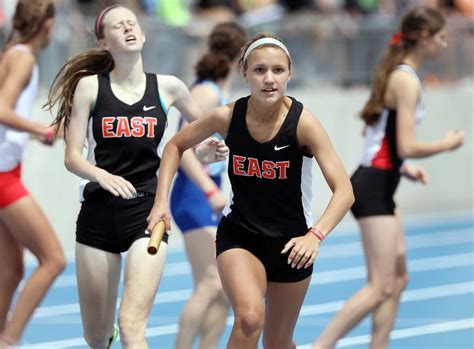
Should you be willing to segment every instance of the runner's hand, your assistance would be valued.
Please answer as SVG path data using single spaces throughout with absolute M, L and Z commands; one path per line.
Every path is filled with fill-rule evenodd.
M 137 193 L 136 190 L 130 182 L 126 180 L 122 177 L 111 174 L 103 169 L 97 177 L 97 181 L 102 188 L 108 191 L 117 197 L 120 196 L 125 199 L 131 199 L 135 197 Z
M 282 249 L 281 254 L 284 254 L 291 250 L 291 251 L 288 257 L 288 264 L 291 264 L 291 267 L 299 269 L 303 267 L 306 268 L 310 267 L 314 262 L 317 256 L 319 249 L 320 240 L 313 234 L 308 233 L 304 236 L 293 238 L 286 243 L 283 250 Z
M 224 141 L 218 139 L 214 137 L 210 137 L 203 141 L 196 149 L 196 155 L 200 161 L 200 162 L 204 164 L 226 160 L 229 153 L 229 150 Z

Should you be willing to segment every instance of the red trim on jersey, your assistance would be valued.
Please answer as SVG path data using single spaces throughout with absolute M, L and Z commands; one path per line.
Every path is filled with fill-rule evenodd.
M 382 141 L 381 146 L 378 152 L 376 153 L 371 162 L 372 167 L 375 168 L 387 170 L 393 170 L 394 167 L 390 156 L 389 146 L 387 136 L 385 135 Z
M 20 178 L 21 176 L 21 162 L 15 168 L 7 172 L 0 172 L 0 208 L 5 208 L 24 196 L 29 195 L 28 191 L 26 189 L 23 185 Z

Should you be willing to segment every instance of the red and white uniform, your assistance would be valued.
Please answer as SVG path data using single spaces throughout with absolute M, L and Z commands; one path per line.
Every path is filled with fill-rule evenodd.
M 3 208 L 11 204 L 28 193 L 21 182 L 21 160 L 30 136 L 29 132 L 23 132 L 12 129 L 0 123 L 0 208 Z M 28 84 L 22 91 L 18 99 L 14 109 L 17 114 L 27 119 L 31 119 L 34 103 L 37 95 L 39 82 L 39 70 L 36 63 L 33 68 L 30 80 Z M 25 45 L 18 45 L 12 46 L 11 50 L 20 50 L 32 54 L 29 48 Z
M 361 162 L 361 166 L 389 170 L 399 170 L 403 163 L 403 159 L 398 156 L 397 151 L 396 125 L 397 111 L 393 109 L 384 108 L 378 120 L 375 124 L 367 126 L 365 133 L 365 140 Z M 420 84 L 420 91 L 415 114 L 417 127 L 424 118 L 425 114 L 423 99 L 423 93 L 421 81 L 415 70 L 408 65 L 403 64 L 396 67 L 395 70 L 403 70 L 414 76 Z
M 0 124 L 0 172 L 6 172 L 13 169 L 18 166 L 28 142 L 30 134 L 26 132 L 17 131 Z M 37 65 L 35 64 L 28 84 L 21 93 L 14 108 L 15 112 L 22 117 L 31 120 L 33 107 L 37 96 L 39 81 L 39 70 Z M 16 45 L 10 49 L 21 50 L 32 54 L 28 47 L 25 45 Z

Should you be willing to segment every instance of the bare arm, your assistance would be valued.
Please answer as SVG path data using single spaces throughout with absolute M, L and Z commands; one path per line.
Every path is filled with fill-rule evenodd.
M 347 212 L 354 201 L 352 186 L 346 171 L 339 157 L 336 153 L 326 132 L 318 120 L 308 112 L 304 112 L 301 120 L 298 126 L 298 139 L 300 144 L 307 147 L 313 155 L 319 166 L 325 179 L 333 194 L 325 210 L 314 226 L 327 235 L 337 225 Z
M 21 93 L 30 80 L 35 61 L 33 55 L 17 50 L 11 50 L 6 53 L 2 59 L 2 69 L 5 73 L 0 88 L 0 123 L 17 130 L 28 132 L 34 135 L 39 136 L 41 140 L 48 136 L 48 131 L 47 126 L 41 124 L 24 118 L 17 114 L 14 110 L 14 108 Z
M 186 120 L 186 121 L 191 122 L 198 119 L 201 115 L 202 111 L 196 103 L 188 89 L 184 83 L 179 79 L 175 77 L 171 76 L 167 76 L 163 77 L 161 76 L 163 83 L 160 84 L 166 91 L 166 93 L 171 100 L 170 106 L 174 107 L 182 113 Z
M 97 95 L 98 89 L 98 82 L 96 76 L 88 76 L 80 80 L 75 90 L 70 122 L 66 142 L 65 166 L 68 170 L 80 177 L 100 184 L 102 188 L 110 192 L 116 196 L 121 196 L 124 198 L 131 198 L 135 192 L 136 192 L 131 183 L 121 177 L 113 175 L 87 161 L 82 155 L 83 150 L 86 138 L 90 111 Z
M 309 150 L 313 155 L 319 166 L 327 183 L 333 194 L 325 210 L 321 216 L 313 226 L 325 236 L 329 234 L 345 215 L 354 201 L 352 187 L 348 176 L 340 159 L 334 150 L 327 134 L 318 120 L 310 113 L 305 109 L 301 116 L 297 131 L 297 135 L 299 144 Z M 293 266 L 298 268 L 311 266 L 316 258 L 319 248 L 320 240 L 313 234 L 307 234 L 304 236 L 291 239 L 285 246 L 282 253 L 285 253 L 291 250 L 288 260 Z
M 397 140 L 397 151 L 400 157 L 405 158 L 421 158 L 430 156 L 445 151 L 453 149 L 462 144 L 464 136 L 463 132 L 448 132 L 444 139 L 432 142 L 421 142 L 416 139 L 415 132 L 415 113 L 420 91 L 418 82 L 408 73 L 401 71 L 396 71 L 390 76 L 388 86 L 388 94 L 392 92 L 397 112 L 397 130 L 396 134 Z
M 201 114 L 201 110 L 208 110 L 218 105 L 218 99 L 216 94 L 203 86 L 195 86 L 192 95 L 182 81 L 176 78 L 171 77 L 167 77 L 166 86 L 173 99 L 172 105 L 185 117 L 188 122 L 196 120 Z M 215 192 L 216 185 L 203 168 L 201 163 L 197 158 L 192 148 L 182 153 L 181 166 L 186 175 L 205 193 Z M 215 204 L 220 207 L 212 207 L 215 209 L 221 209 L 225 203 L 225 199 L 221 195 L 220 200 L 215 200 Z M 160 174 L 161 177 L 161 169 Z
M 181 167 L 188 178 L 204 192 L 208 198 L 210 203 L 215 210 L 219 210 L 224 207 L 226 200 L 225 196 L 220 191 L 214 182 L 204 170 L 200 162 L 195 155 L 194 150 L 189 149 L 183 153 L 181 161 Z M 218 97 L 215 92 L 206 86 L 198 85 L 192 89 L 191 96 L 201 110 L 207 110 L 218 106 Z M 185 121 L 183 127 L 187 124 Z
M 184 151 L 194 146 L 211 135 L 216 132 L 223 134 L 227 130 L 230 117 L 230 111 L 228 106 L 213 109 L 204 114 L 202 118 L 186 126 L 169 141 L 165 147 L 160 166 L 160 171 L 158 181 L 157 193 L 155 199 L 155 204 L 147 220 L 149 224 L 148 228 L 150 231 L 160 219 L 164 220 L 168 231 L 170 228 L 170 218 L 168 204 L 169 191 L 173 177 L 177 170 L 182 155 Z

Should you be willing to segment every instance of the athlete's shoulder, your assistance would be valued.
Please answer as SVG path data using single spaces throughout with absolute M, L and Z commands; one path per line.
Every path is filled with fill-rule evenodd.
M 78 81 L 75 91 L 75 95 L 79 95 L 84 98 L 85 97 L 89 99 L 95 99 L 97 96 L 99 83 L 98 80 L 98 74 L 93 74 L 95 75 L 91 75 L 83 77 Z
M 20 71 L 29 70 L 31 71 L 36 62 L 35 56 L 28 50 L 19 49 L 15 46 L 8 48 L 3 55 L 2 59 L 2 63 L 9 68 L 7 69 Z
M 303 106 L 300 118 L 300 122 L 306 123 L 311 122 L 318 121 L 318 119 L 314 113 L 306 107 Z
M 200 83 L 195 85 L 191 88 L 191 92 L 193 96 L 198 96 L 203 98 L 210 99 L 217 105 L 217 103 L 219 100 L 219 95 L 216 89 L 212 87 L 212 85 L 205 83 Z
M 387 88 L 403 89 L 407 88 L 414 89 L 412 88 L 418 89 L 419 85 L 419 82 L 416 76 L 409 72 L 405 70 L 401 69 L 395 69 L 389 76 L 387 83 Z
M 166 75 L 158 74 L 156 75 L 158 83 L 160 87 L 169 91 L 176 91 L 174 90 L 181 88 L 179 87 L 185 86 L 184 82 L 177 77 L 172 75 Z
M 85 76 L 81 78 L 78 82 L 78 86 L 79 84 L 82 86 L 89 87 L 98 86 L 98 75 L 96 74 L 93 75 Z
M 210 120 L 214 120 L 215 122 L 222 121 L 227 121 L 230 119 L 232 110 L 231 104 L 227 104 L 229 105 L 218 106 L 210 109 L 204 113 L 204 117 L 209 119 Z

